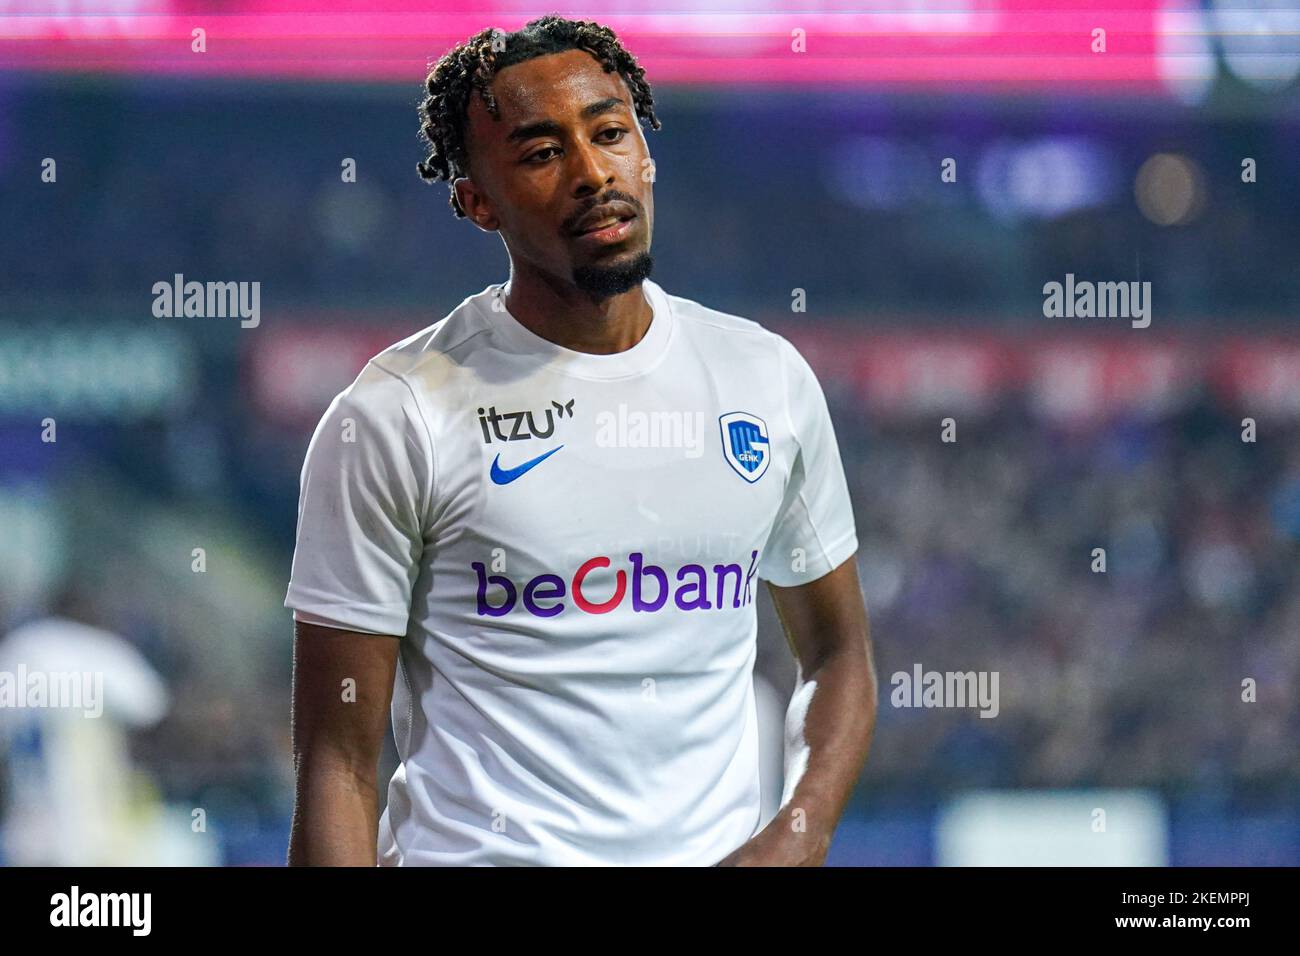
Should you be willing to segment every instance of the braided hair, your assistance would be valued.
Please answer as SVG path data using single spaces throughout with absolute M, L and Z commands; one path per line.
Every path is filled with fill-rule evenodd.
M 443 180 L 449 183 L 451 209 L 459 219 L 467 216 L 455 195 L 454 180 L 468 174 L 468 157 L 465 140 L 470 92 L 476 89 L 491 116 L 499 117 L 498 107 L 490 86 L 499 70 L 536 57 L 576 49 L 590 53 L 607 72 L 618 71 L 628 86 L 637 118 L 657 130 L 662 126 L 654 111 L 653 96 L 643 70 L 610 29 L 593 21 L 571 20 L 552 14 L 530 21 L 522 29 L 508 34 L 492 27 L 481 31 L 442 56 L 425 79 L 427 95 L 419 105 L 422 135 L 432 147 L 426 161 L 417 164 L 417 173 L 427 182 Z

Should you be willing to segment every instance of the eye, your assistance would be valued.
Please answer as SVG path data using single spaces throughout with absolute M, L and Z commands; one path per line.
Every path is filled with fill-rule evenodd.
M 607 139 L 606 142 L 611 143 L 619 142 L 626 135 L 627 131 L 624 129 L 617 127 L 612 127 L 601 131 L 598 136 L 604 136 L 611 133 L 615 134 L 617 138 L 613 139 Z
M 545 147 L 532 154 L 525 158 L 524 162 L 529 163 L 535 163 L 539 162 L 539 157 L 543 157 L 541 161 L 545 161 L 547 153 L 559 151 L 556 147 Z

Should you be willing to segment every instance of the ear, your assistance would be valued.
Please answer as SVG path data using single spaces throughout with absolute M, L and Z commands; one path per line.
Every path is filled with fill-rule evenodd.
M 496 232 L 500 224 L 492 210 L 491 200 L 476 187 L 471 177 L 460 177 L 454 181 L 453 185 L 457 199 L 470 221 L 486 232 Z

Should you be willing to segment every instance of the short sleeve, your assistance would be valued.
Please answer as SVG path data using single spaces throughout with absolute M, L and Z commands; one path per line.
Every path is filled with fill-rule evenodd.
M 405 380 L 371 362 L 352 385 L 333 400 L 313 434 L 302 469 L 295 550 L 285 605 L 303 613 L 304 620 L 325 621 L 348 629 L 401 636 L 407 632 L 412 592 L 423 554 L 425 518 L 432 493 L 433 459 L 430 435 L 418 402 Z
M 854 554 L 858 546 L 853 512 L 842 462 L 823 390 L 807 361 L 787 339 L 778 335 L 789 424 L 798 449 L 781 507 L 763 553 L 758 576 L 781 588 L 809 583 L 829 573 Z

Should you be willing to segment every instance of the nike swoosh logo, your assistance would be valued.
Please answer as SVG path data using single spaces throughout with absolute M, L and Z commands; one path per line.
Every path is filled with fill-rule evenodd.
M 490 476 L 492 481 L 499 485 L 504 485 L 516 480 L 565 446 L 561 445 L 509 470 L 501 468 L 499 462 L 499 452 L 491 466 Z

